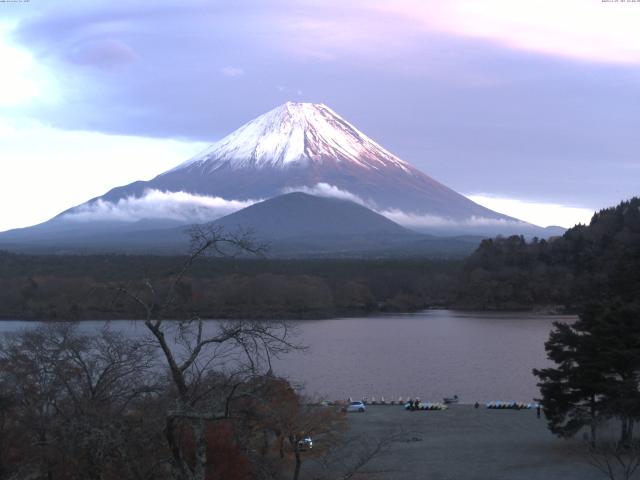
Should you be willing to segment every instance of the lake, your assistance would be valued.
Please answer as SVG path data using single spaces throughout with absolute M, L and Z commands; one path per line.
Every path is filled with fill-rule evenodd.
M 420 313 L 353 318 L 296 321 L 299 342 L 309 347 L 306 352 L 296 352 L 274 362 L 276 373 L 285 376 L 295 383 L 303 385 L 308 394 L 331 400 L 339 399 L 383 396 L 388 400 L 418 396 L 421 400 L 441 401 L 442 397 L 457 394 L 463 403 L 484 402 L 492 400 L 530 401 L 539 394 L 531 369 L 548 365 L 543 347 L 554 321 L 572 322 L 575 316 L 548 316 L 523 313 L 489 313 L 431 310 Z M 111 327 L 137 333 L 145 332 L 140 322 L 113 321 Z M 15 331 L 31 324 L 26 322 L 1 321 L 0 332 Z M 82 329 L 98 329 L 104 322 L 87 321 L 82 323 Z

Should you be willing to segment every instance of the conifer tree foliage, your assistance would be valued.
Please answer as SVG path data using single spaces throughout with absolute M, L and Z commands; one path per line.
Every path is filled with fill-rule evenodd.
M 546 240 L 529 240 L 517 236 L 484 240 L 476 251 L 465 262 L 461 273 L 457 304 L 471 308 L 492 309 L 509 309 L 530 308 L 536 306 L 556 306 L 580 313 L 586 304 L 595 301 L 606 304 L 631 302 L 640 297 L 640 197 L 635 197 L 616 206 L 602 210 L 594 214 L 589 225 L 578 225 L 566 231 L 563 236 Z
M 609 418 L 615 418 L 620 421 L 621 431 L 620 439 L 622 444 L 630 444 L 633 440 L 633 425 L 640 417 L 640 306 L 636 303 L 624 303 L 624 304 L 605 307 L 599 306 L 589 309 L 583 316 L 590 329 L 592 337 L 597 340 L 598 347 L 597 358 L 605 369 L 604 398 L 604 414 Z
M 620 443 L 630 443 L 633 438 L 633 425 L 640 417 L 640 398 L 638 377 L 640 372 L 640 238 L 640 197 L 620 203 L 617 207 L 603 210 L 595 214 L 588 226 L 579 225 L 567 231 L 563 237 L 547 244 L 538 254 L 538 261 L 565 265 L 570 269 L 573 279 L 572 295 L 580 312 L 579 320 L 572 325 L 556 324 L 545 347 L 549 359 L 555 363 L 555 367 L 533 371 L 538 376 L 545 411 L 551 431 L 560 436 L 574 436 L 582 427 L 591 426 L 591 443 L 596 443 L 596 427 L 601 421 L 615 419 L 620 422 Z M 533 253 L 535 244 L 521 248 Z
M 556 322 L 545 347 L 549 359 L 555 363 L 556 367 L 541 369 L 534 369 L 534 373 L 540 380 L 539 384 L 544 411 L 550 431 L 561 437 L 572 437 L 585 426 L 590 427 L 592 444 L 596 442 L 596 433 L 601 407 L 601 392 L 603 388 L 604 378 L 602 369 L 598 362 L 597 347 L 592 336 L 588 332 L 584 332 L 579 322 L 573 325 Z
M 598 424 L 606 420 L 620 421 L 620 443 L 627 444 L 633 442 L 633 426 L 640 418 L 640 305 L 636 303 L 614 303 L 607 305 L 600 303 L 586 307 L 577 322 L 571 325 L 556 323 L 545 346 L 548 358 L 555 363 L 555 367 L 534 370 L 534 374 L 538 376 L 544 410 L 551 431 L 560 437 L 572 437 L 585 426 L 590 428 L 592 445 L 596 444 Z

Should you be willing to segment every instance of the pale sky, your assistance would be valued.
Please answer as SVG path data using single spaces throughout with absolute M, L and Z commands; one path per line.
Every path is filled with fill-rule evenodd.
M 386 148 L 448 186 L 493 209 L 539 225 L 570 225 L 588 220 L 592 212 L 638 194 L 640 182 L 640 32 L 640 2 L 617 3 L 594 0 L 424 0 L 292 1 L 97 1 L 33 0 L 24 3 L 0 2 L 0 203 L 0 230 L 35 224 L 119 185 L 151 177 L 178 164 L 247 121 L 288 100 L 324 102 Z

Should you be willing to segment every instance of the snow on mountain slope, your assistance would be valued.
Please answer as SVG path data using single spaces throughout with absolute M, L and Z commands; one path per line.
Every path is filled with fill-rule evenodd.
M 250 121 L 190 160 L 148 182 L 139 182 L 110 191 L 103 199 L 118 203 L 123 196 L 143 196 L 145 190 L 182 191 L 200 195 L 209 195 L 231 200 L 268 199 L 289 191 L 314 191 L 323 186 L 361 200 L 362 204 L 381 212 L 398 212 L 428 217 L 420 219 L 422 223 L 436 219 L 436 225 L 470 219 L 514 220 L 477 204 L 435 180 L 389 152 L 324 104 L 288 102 Z
M 432 233 L 512 234 L 534 229 L 536 235 L 542 236 L 538 228 L 479 205 L 392 154 L 323 104 L 288 102 L 248 122 L 188 161 L 147 181 L 140 181 L 112 189 L 105 194 L 60 214 L 55 221 L 91 224 L 100 221 L 182 220 L 185 224 L 201 218 L 212 220 L 220 216 L 219 210 L 236 205 L 247 205 L 261 199 L 266 200 L 290 192 L 300 191 L 315 195 L 348 199 L 384 215 L 408 227 Z
M 256 167 L 254 168 L 273 167 L 285 168 L 293 163 L 320 162 L 329 158 L 350 162 L 367 169 L 377 169 L 386 165 L 392 165 L 409 173 L 408 164 L 384 149 L 343 119 L 327 106 L 322 104 L 288 102 L 258 117 L 242 126 L 195 157 L 178 166 L 174 170 L 191 167 L 200 167 L 205 171 L 210 172 L 226 164 L 234 168 Z

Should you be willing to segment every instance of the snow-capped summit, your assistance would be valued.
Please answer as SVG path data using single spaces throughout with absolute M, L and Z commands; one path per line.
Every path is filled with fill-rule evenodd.
M 285 168 L 294 164 L 310 162 L 350 162 L 367 169 L 376 169 L 391 165 L 409 172 L 409 165 L 380 146 L 353 126 L 324 104 L 318 103 L 300 103 L 288 102 L 248 122 L 207 149 L 173 170 L 195 167 L 209 173 L 223 166 L 229 166 L 233 168 L 255 168 L 272 167 Z
M 483 207 L 435 180 L 386 150 L 324 104 L 288 102 L 248 122 L 193 158 L 148 181 L 140 181 L 112 189 L 107 193 L 63 212 L 49 221 L 33 227 L 0 235 L 0 244 L 21 245 L 26 242 L 40 245 L 112 245 L 114 240 L 130 246 L 137 241 L 145 248 L 159 245 L 166 232 L 177 225 L 210 221 L 227 214 L 226 222 L 251 221 L 249 227 L 268 226 L 272 238 L 274 231 L 294 236 L 305 232 L 313 237 L 312 245 L 357 229 L 360 239 L 378 248 L 382 241 L 379 234 L 363 228 L 365 220 L 377 218 L 376 225 L 380 225 L 380 214 L 392 221 L 415 230 L 440 234 L 476 234 L 487 235 L 520 233 L 545 236 L 543 229 L 519 221 Z M 300 192 L 318 197 L 335 197 L 347 201 L 337 202 L 300 195 L 284 195 L 292 192 Z M 387 237 L 403 236 L 399 227 L 386 233 Z M 340 249 L 353 247 L 334 240 Z M 229 214 L 246 207 L 243 214 Z M 350 217 L 344 209 L 358 214 Z M 183 226 L 174 231 L 182 235 Z
M 374 210 L 403 225 L 430 231 L 482 232 L 507 225 L 509 231 L 514 219 L 483 207 L 428 176 L 410 164 L 392 154 L 324 104 L 288 102 L 269 111 L 243 125 L 186 162 L 147 181 L 140 181 L 116 188 L 101 196 L 60 214 L 66 218 L 84 218 L 96 211 L 111 219 L 129 218 L 193 222 L 208 215 L 221 205 L 227 210 L 295 191 L 350 200 Z
M 330 194 L 348 198 L 381 212 L 393 212 L 399 215 L 410 214 L 430 217 L 419 221 L 438 223 L 475 218 L 503 219 L 507 217 L 482 207 L 429 177 L 408 163 L 389 152 L 323 103 L 301 103 L 287 102 L 253 119 L 189 160 L 147 182 L 138 182 L 109 192 L 103 199 L 116 202 L 125 195 L 142 196 L 145 188 L 166 191 L 182 191 L 244 201 L 269 198 L 294 190 L 318 194 Z

